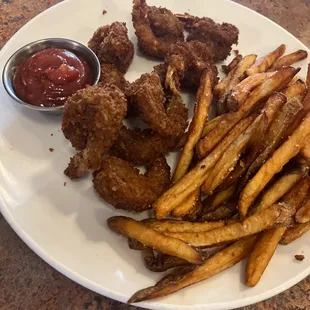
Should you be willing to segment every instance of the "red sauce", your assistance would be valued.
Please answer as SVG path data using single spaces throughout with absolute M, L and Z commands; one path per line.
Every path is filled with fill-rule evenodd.
M 48 107 L 63 105 L 68 97 L 92 82 L 92 78 L 89 66 L 85 60 L 77 56 L 71 52 L 64 49 L 50 48 L 39 52 L 24 60 L 21 63 L 17 68 L 14 76 L 13 83 L 17 96 L 24 101 L 32 105 Z

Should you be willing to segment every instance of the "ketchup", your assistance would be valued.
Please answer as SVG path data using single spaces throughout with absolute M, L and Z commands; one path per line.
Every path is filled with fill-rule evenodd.
M 92 82 L 92 78 L 89 65 L 85 60 L 77 56 L 68 50 L 55 48 L 49 48 L 39 52 L 24 60 L 21 63 L 17 68 L 13 79 L 13 83 L 17 96 L 24 101 L 32 105 L 48 107 L 63 105 L 68 97 L 75 93 L 76 91 L 85 87 Z

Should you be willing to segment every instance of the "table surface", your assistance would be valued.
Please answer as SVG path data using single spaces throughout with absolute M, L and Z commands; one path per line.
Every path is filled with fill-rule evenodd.
M 49 266 L 26 246 L 9 226 L 0 212 L 0 309 L 5 310 L 36 310 L 45 309 L 78 310 L 82 309 L 95 310 L 110 310 L 114 309 L 135 310 L 140 308 L 123 304 L 92 292 L 73 282 Z M 310 48 L 310 20 L 309 16 L 310 8 L 310 0 L 238 0 L 238 2 L 268 17 L 289 31 Z M 0 0 L 0 49 L 16 31 L 33 17 L 49 7 L 62 0 Z M 270 310 L 274 309 L 291 310 L 305 310 L 310 309 L 310 275 L 307 278 L 290 289 L 279 295 L 260 303 L 239 309 L 240 310 Z

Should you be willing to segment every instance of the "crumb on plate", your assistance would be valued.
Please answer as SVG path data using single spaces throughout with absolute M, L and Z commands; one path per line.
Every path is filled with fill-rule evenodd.
M 299 261 L 303 261 L 305 257 L 304 255 L 295 255 L 295 259 Z

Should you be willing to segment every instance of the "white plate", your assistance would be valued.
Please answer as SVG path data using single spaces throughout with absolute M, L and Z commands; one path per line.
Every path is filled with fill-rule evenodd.
M 128 249 L 126 240 L 107 229 L 106 219 L 114 215 L 127 214 L 109 207 L 95 195 L 90 177 L 73 183 L 64 176 L 63 171 L 74 151 L 70 147 L 60 131 L 60 117 L 42 114 L 18 106 L 7 96 L 1 82 L 0 89 L 1 112 L 0 117 L 0 208 L 5 218 L 22 239 L 41 257 L 53 267 L 70 278 L 88 288 L 111 298 L 124 302 L 137 290 L 151 285 L 162 276 L 148 271 L 142 264 L 139 253 Z M 279 247 L 260 283 L 254 288 L 249 288 L 244 285 L 244 262 L 204 282 L 185 289 L 173 295 L 147 303 L 141 303 L 140 306 L 155 309 L 225 309 L 234 308 L 257 302 L 277 294 L 295 284 L 310 273 L 310 247 L 309 234 L 289 246 Z M 12 53 L 25 44 L 41 38 L 54 37 L 66 37 L 86 43 L 97 27 L 117 20 L 127 22 L 130 38 L 136 43 L 131 21 L 131 1 L 109 0 L 72 0 L 60 3 L 37 17 L 17 32 L 0 52 L 0 69 Z M 264 54 L 282 43 L 287 43 L 288 52 L 307 48 L 290 34 L 266 18 L 246 8 L 229 1 L 219 0 L 215 1 L 183 0 L 168 1 L 162 0 L 149 0 L 149 4 L 167 7 L 173 11 L 181 13 L 187 11 L 194 15 L 209 16 L 219 22 L 225 21 L 235 24 L 240 30 L 239 50 L 243 55 L 250 53 Z M 127 77 L 131 80 L 150 70 L 154 64 L 136 55 Z M 306 258 L 303 262 L 294 261 L 294 255 L 304 253 Z M 301 75 L 306 76 L 306 61 L 303 61 Z M 109 12 L 105 16 L 101 15 L 104 8 Z M 55 149 L 53 153 L 49 152 L 50 147 Z M 173 162 L 173 155 L 168 160 Z

